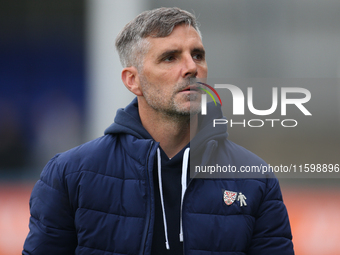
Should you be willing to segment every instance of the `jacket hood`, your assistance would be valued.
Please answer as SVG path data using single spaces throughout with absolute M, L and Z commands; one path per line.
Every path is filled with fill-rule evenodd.
M 108 127 L 105 131 L 105 134 L 122 134 L 120 133 L 130 134 L 138 138 L 143 139 L 152 139 L 151 135 L 147 131 L 143 126 L 140 119 L 138 111 L 138 102 L 136 97 L 127 107 L 118 109 L 115 119 L 113 124 Z M 227 125 L 217 125 L 213 128 L 213 119 L 225 119 L 222 113 L 220 105 L 215 106 L 213 102 L 209 102 L 207 105 L 207 115 L 203 115 L 199 114 L 199 132 L 191 142 L 191 144 L 194 148 L 199 147 L 204 144 L 209 140 L 226 139 L 228 135 L 227 132 Z
M 191 149 L 197 149 L 202 147 L 208 142 L 212 140 L 220 140 L 220 139 L 224 140 L 228 137 L 227 128 L 227 124 L 219 124 L 214 127 L 214 119 L 221 119 L 225 120 L 226 119 L 223 115 L 220 103 L 215 106 L 214 102 L 209 102 L 207 105 L 207 114 L 203 115 L 199 114 L 199 121 L 198 119 L 199 125 L 199 130 L 195 137 L 190 141 Z
M 143 126 L 140 119 L 138 109 L 138 103 L 137 97 L 133 99 L 131 103 L 124 108 L 117 109 L 116 117 L 114 119 L 114 123 L 109 126 L 105 131 L 105 134 L 122 134 L 120 133 L 130 134 L 140 139 L 152 139 L 151 135 L 147 131 Z

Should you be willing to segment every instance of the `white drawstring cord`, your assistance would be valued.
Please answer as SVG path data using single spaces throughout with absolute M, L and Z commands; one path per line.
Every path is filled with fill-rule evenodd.
M 182 176 L 181 180 L 182 190 L 181 203 L 180 222 L 180 232 L 179 236 L 180 242 L 183 242 L 183 235 L 182 216 L 182 211 L 184 195 L 187 188 L 187 174 L 188 168 L 189 154 L 190 148 L 186 148 L 184 152 L 182 167 Z
M 164 207 L 163 192 L 162 185 L 161 168 L 161 159 L 160 150 L 161 149 L 157 148 L 157 154 L 158 172 L 158 178 L 160 195 L 162 210 L 163 216 L 163 220 L 165 236 L 165 241 L 166 249 L 169 250 L 170 248 L 168 239 L 167 226 L 166 216 Z

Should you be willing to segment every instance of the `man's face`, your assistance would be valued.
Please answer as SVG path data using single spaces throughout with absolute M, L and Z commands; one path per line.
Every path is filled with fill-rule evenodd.
M 190 84 L 190 78 L 206 79 L 207 75 L 207 65 L 205 59 L 205 51 L 200 36 L 193 27 L 185 25 L 177 25 L 169 36 L 158 38 L 149 37 L 145 39 L 149 41 L 149 50 L 145 55 L 142 70 L 140 74 L 140 82 L 143 95 L 146 102 L 146 107 L 150 107 L 154 110 L 170 115 L 189 115 L 199 112 L 201 95 L 199 89 L 195 89 L 196 84 Z

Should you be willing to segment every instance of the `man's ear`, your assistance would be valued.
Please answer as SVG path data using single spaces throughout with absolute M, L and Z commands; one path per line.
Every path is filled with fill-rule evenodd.
M 121 77 L 123 82 L 129 91 L 130 91 L 137 96 L 141 96 L 143 95 L 140 84 L 139 75 L 137 70 L 138 69 L 133 66 L 129 67 L 127 67 L 122 70 Z

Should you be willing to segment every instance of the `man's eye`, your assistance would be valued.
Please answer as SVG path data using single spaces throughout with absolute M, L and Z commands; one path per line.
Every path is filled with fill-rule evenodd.
M 173 61 L 175 59 L 174 56 L 168 56 L 164 58 L 163 61 L 168 62 Z
M 193 55 L 193 58 L 196 60 L 202 60 L 203 59 L 203 55 L 201 54 L 197 54 Z

